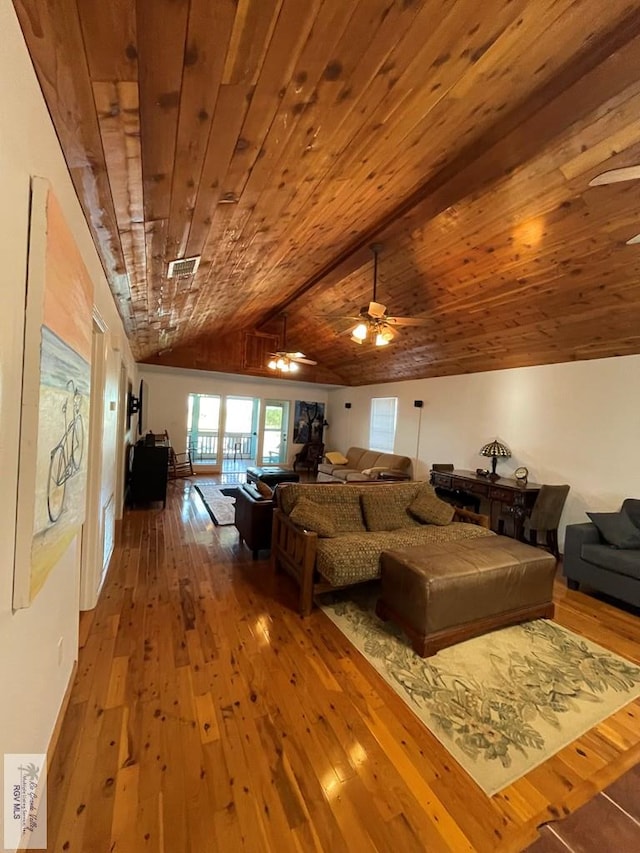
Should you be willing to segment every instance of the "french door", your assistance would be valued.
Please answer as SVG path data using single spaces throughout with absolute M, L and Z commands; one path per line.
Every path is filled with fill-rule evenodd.
M 262 438 L 261 465 L 275 465 L 287 462 L 289 416 L 290 406 L 289 401 L 265 400 L 264 405 L 264 415 L 262 431 Z
M 198 394 L 188 394 L 187 444 L 194 465 L 213 472 L 244 471 L 248 465 L 254 464 L 257 456 L 258 422 L 261 402 L 257 398 Z
M 222 408 L 220 395 L 188 394 L 187 447 L 191 454 L 193 464 L 206 467 L 218 468 L 220 464 L 220 448 L 219 443 L 220 423 Z
M 258 398 L 244 397 L 229 397 L 224 397 L 224 406 L 225 414 L 222 452 L 223 456 L 223 471 L 245 470 L 248 464 L 255 464 L 257 453 L 258 420 L 260 407 Z

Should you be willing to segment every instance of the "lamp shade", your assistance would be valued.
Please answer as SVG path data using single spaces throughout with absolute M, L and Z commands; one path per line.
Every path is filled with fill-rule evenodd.
M 511 452 L 507 446 L 496 439 L 482 446 L 479 454 L 486 457 L 502 457 L 507 458 L 511 457 Z
M 481 456 L 492 457 L 492 471 L 490 476 L 492 480 L 498 479 L 498 475 L 496 474 L 497 458 L 500 457 L 507 458 L 511 456 L 511 453 L 508 447 L 496 439 L 484 445 L 479 452 Z

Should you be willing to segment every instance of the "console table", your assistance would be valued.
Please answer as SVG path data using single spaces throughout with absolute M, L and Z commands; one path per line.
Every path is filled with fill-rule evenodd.
M 491 528 L 497 530 L 497 517 L 502 507 L 509 507 L 514 519 L 514 538 L 522 539 L 524 520 L 531 512 L 541 485 L 533 483 L 524 484 L 514 479 L 504 478 L 492 480 L 488 477 L 477 475 L 474 471 L 460 470 L 452 471 L 431 471 L 430 480 L 432 485 L 454 490 L 458 489 L 485 499 L 490 502 Z

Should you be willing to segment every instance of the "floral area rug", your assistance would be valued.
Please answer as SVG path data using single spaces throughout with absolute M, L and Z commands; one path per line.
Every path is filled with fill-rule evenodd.
M 329 617 L 489 796 L 509 785 L 607 717 L 640 695 L 640 667 L 548 620 L 539 620 L 489 633 L 441 651 L 426 660 L 416 656 L 404 635 L 389 622 L 383 623 L 374 613 L 377 590 L 375 584 L 321 596 L 318 603 Z
M 230 525 L 234 524 L 235 512 L 235 496 L 237 489 L 233 487 L 228 488 L 204 483 L 200 483 L 194 486 L 203 501 L 208 512 L 214 523 L 219 526 Z

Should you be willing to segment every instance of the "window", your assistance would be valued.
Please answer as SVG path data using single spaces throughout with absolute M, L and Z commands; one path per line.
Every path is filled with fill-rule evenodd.
M 372 398 L 371 403 L 370 434 L 369 443 L 370 449 L 386 452 L 393 452 L 394 448 L 396 426 L 397 398 L 390 397 L 388 398 Z

